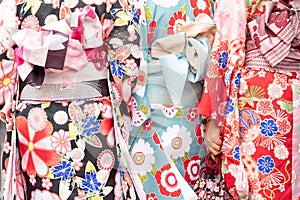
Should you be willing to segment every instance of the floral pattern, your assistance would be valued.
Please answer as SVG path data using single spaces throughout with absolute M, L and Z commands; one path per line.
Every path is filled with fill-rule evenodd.
M 223 160 L 222 171 L 227 189 L 234 199 L 293 199 L 299 196 L 294 180 L 292 180 L 293 174 L 299 174 L 296 165 L 297 148 L 296 143 L 298 131 L 291 127 L 299 125 L 294 119 L 296 113 L 292 109 L 296 103 L 294 98 L 297 93 L 294 83 L 298 81 L 296 69 L 287 68 L 280 63 L 272 67 L 266 56 L 259 53 L 254 56 L 252 53 L 262 47 L 262 43 L 256 34 L 265 29 L 264 24 L 259 24 L 254 20 L 264 18 L 270 12 L 268 23 L 272 20 L 272 25 L 279 27 L 286 25 L 284 18 L 288 9 L 282 1 L 276 3 L 279 10 L 273 11 L 267 10 L 269 1 L 248 1 L 244 2 L 232 0 L 230 4 L 225 4 L 221 1 L 216 3 L 215 15 L 217 26 L 220 31 L 216 35 L 214 42 L 203 95 L 199 107 L 200 114 L 215 119 L 222 127 L 223 146 L 222 144 Z M 252 37 L 248 37 L 250 29 L 246 28 L 252 23 L 257 31 Z M 232 20 L 236 20 L 240 27 L 232 27 Z M 228 17 L 232 9 L 236 9 L 240 11 Z M 251 62 L 261 56 L 262 62 Z M 287 65 L 295 65 L 298 61 L 291 61 Z M 276 33 L 270 33 L 270 37 L 277 37 Z M 294 6 L 299 2 L 291 1 Z M 225 105 L 227 109 L 219 109 Z M 285 43 L 280 41 L 278 45 Z M 275 21 L 275 16 L 279 18 Z

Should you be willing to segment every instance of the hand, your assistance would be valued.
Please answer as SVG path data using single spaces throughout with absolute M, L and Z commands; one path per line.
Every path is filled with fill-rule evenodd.
M 204 137 L 204 144 L 207 149 L 207 151 L 209 151 L 215 156 L 221 153 L 221 149 L 222 141 L 220 137 L 220 131 L 221 127 L 217 125 L 215 120 L 209 120 L 206 124 L 205 132 Z

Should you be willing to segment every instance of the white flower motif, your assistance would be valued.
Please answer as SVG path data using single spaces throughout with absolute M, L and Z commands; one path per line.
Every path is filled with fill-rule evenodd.
M 179 0 L 153 0 L 153 1 L 156 5 L 160 5 L 159 6 L 168 8 L 174 6 L 176 6 L 178 4 Z
M 185 126 L 180 127 L 179 125 L 173 125 L 172 127 L 168 127 L 166 132 L 163 133 L 161 137 L 162 139 L 162 145 L 165 150 L 167 154 L 171 156 L 171 158 L 176 159 L 180 158 L 184 156 L 185 152 L 188 152 L 190 148 L 190 144 L 192 143 L 191 133 L 187 129 Z
M 258 72 L 258 77 L 262 78 L 265 77 L 266 73 L 264 70 L 262 70 Z
M 31 194 L 32 198 L 31 196 L 31 200 L 36 200 L 47 199 L 56 200 L 60 200 L 60 198 L 56 193 L 52 193 L 47 190 L 42 190 L 42 191 L 38 189 L 31 192 Z
M 251 156 L 252 155 L 256 152 L 256 149 L 254 143 L 251 141 L 247 142 L 243 142 L 240 147 L 242 153 L 246 154 Z
M 61 110 L 59 111 L 58 111 L 54 114 L 53 118 L 55 123 L 57 123 L 59 125 L 65 125 L 63 124 L 67 123 L 68 119 L 68 116 L 66 112 Z
M 84 158 L 84 154 L 85 155 L 83 150 L 79 148 L 76 148 L 72 150 L 70 154 L 71 159 L 75 162 L 79 162 Z
M 65 6 L 69 8 L 73 8 L 76 7 L 76 6 L 79 2 L 79 0 L 64 0 Z
M 117 38 L 112 38 L 109 42 L 110 45 L 112 45 L 112 47 L 116 49 L 117 48 L 123 45 L 123 43 L 121 39 Z
M 99 154 L 97 162 L 97 166 L 101 169 L 104 170 L 111 170 L 113 167 L 115 163 L 115 159 L 114 155 L 112 151 L 108 149 L 107 149 L 103 151 Z
M 283 89 L 282 89 L 281 85 L 275 84 L 273 83 L 269 85 L 268 88 L 268 94 L 270 97 L 271 98 L 276 99 L 282 97 L 283 93 Z
M 44 21 L 44 24 L 47 25 L 51 24 L 57 21 L 58 21 L 58 19 L 56 15 L 55 14 L 51 14 L 47 16 Z
M 283 160 L 287 158 L 288 158 L 289 152 L 285 145 L 277 145 L 279 146 L 275 146 L 274 151 L 275 157 L 281 160 Z
M 53 184 L 49 178 L 43 178 L 42 181 L 42 187 L 48 190 L 50 190 L 50 189 L 53 185 Z
M 154 151 L 152 147 L 151 147 L 149 143 L 142 139 L 139 139 L 133 146 L 132 150 L 131 151 L 131 155 L 133 162 L 133 164 L 137 173 L 144 174 L 147 172 L 150 172 L 152 169 L 152 164 L 156 163 L 155 162 Z
M 50 139 L 52 143 L 51 144 L 51 145 L 55 150 L 60 152 L 64 154 L 71 151 L 70 133 L 67 131 L 62 130 L 64 129 L 60 129 L 60 130 L 53 132 L 53 134 Z

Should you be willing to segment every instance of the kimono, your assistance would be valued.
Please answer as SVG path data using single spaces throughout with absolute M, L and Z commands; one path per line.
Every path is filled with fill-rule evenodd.
M 223 161 L 222 170 L 227 188 L 235 199 L 299 199 L 300 195 L 299 166 L 299 111 L 299 73 L 300 69 L 299 38 L 300 24 L 299 17 L 300 1 L 240 1 L 234 0 L 226 1 L 220 0 L 216 2 L 215 19 L 218 31 L 216 34 L 202 99 L 199 105 L 199 112 L 205 116 L 216 120 L 221 127 L 221 134 L 223 141 L 221 152 Z
M 184 1 L 174 0 L 168 1 L 144 0 L 135 2 L 135 6 L 139 15 L 139 21 L 131 23 L 129 33 L 122 34 L 127 40 L 122 42 L 118 39 L 121 32 L 113 32 L 109 44 L 114 45 L 110 49 L 117 49 L 111 55 L 110 67 L 112 71 L 110 81 L 113 103 L 116 138 L 120 152 L 120 158 L 121 166 L 129 172 L 124 174 L 124 180 L 130 177 L 139 197 L 143 199 L 193 199 L 197 198 L 192 186 L 199 177 L 200 169 L 207 151 L 202 143 L 201 117 L 197 112 L 198 101 L 201 97 L 203 81 L 206 71 L 211 48 L 211 34 L 207 34 L 214 28 L 211 17 L 212 13 L 213 2 L 194 0 Z M 128 44 L 134 37 L 140 37 L 140 44 Z M 138 26 L 139 34 L 135 33 Z
M 1 82 L 0 93 L 1 123 L 1 136 L 5 137 L 2 144 L 3 148 L 1 155 L 2 165 L 1 186 L 4 199 L 118 199 L 131 196 L 138 198 L 129 178 L 121 183 L 121 177 L 125 172 L 120 170 L 114 130 L 114 124 L 112 104 L 108 82 L 109 67 L 107 58 L 109 50 L 108 39 L 111 35 L 112 30 L 126 33 L 129 23 L 135 22 L 137 18 L 137 13 L 133 6 L 115 0 L 105 1 L 75 0 L 30 1 L 20 0 L 16 1 L 8 0 L 1 0 L 0 5 L 0 78 Z M 122 20 L 126 14 L 126 24 Z M 123 194 L 125 190 L 128 194 Z

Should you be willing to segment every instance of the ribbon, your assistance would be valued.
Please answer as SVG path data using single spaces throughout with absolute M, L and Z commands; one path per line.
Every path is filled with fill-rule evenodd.
M 205 78 L 211 50 L 211 45 L 215 31 L 215 27 L 210 17 L 201 16 L 201 17 L 197 19 L 197 23 L 191 23 L 180 28 L 179 32 L 156 40 L 152 45 L 151 50 L 151 54 L 153 58 L 157 58 L 162 68 L 163 76 L 164 74 L 167 89 L 174 105 L 180 105 L 187 80 L 192 83 L 199 82 Z
M 275 66 L 287 57 L 291 51 L 291 48 L 298 48 L 293 46 L 292 42 L 297 36 L 299 40 L 300 26 L 300 20 L 299 22 L 300 14 L 299 15 L 300 7 L 300 1 L 291 1 L 290 4 L 290 8 L 283 4 L 279 2 L 268 2 L 266 5 L 266 13 L 248 23 L 248 24 L 251 37 L 255 44 L 269 64 L 273 67 Z

